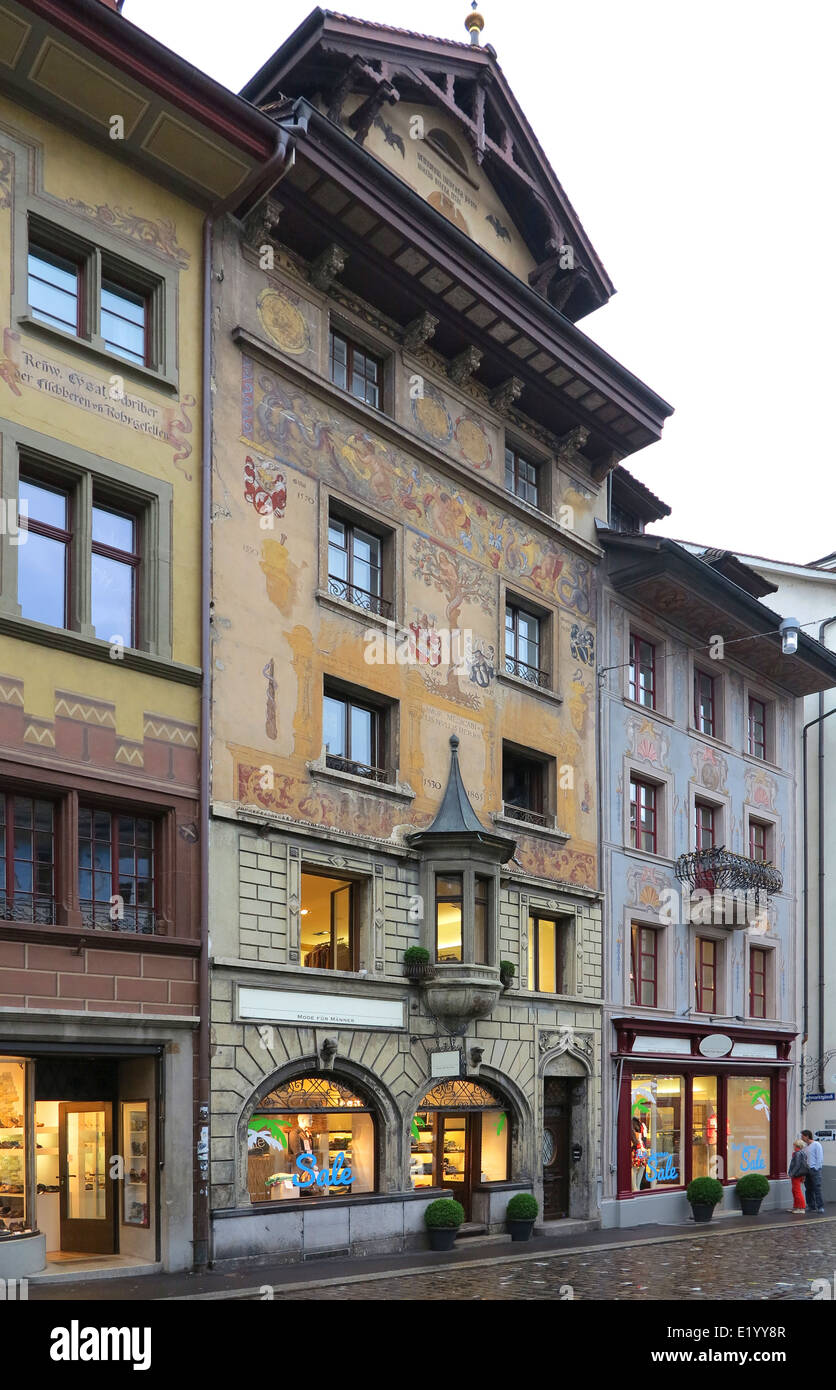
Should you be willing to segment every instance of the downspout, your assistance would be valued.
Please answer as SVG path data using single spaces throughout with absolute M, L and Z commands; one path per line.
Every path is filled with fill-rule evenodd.
M 195 1195 L 193 1261 L 195 1270 L 206 1269 L 212 1259 L 209 1195 L 210 1076 L 211 1060 L 210 1012 L 209 864 L 212 678 L 211 651 L 212 631 L 211 512 L 213 443 L 212 434 L 212 298 L 214 231 L 216 221 L 257 193 L 256 206 L 294 165 L 295 151 L 291 140 L 294 132 L 307 130 L 306 123 L 278 126 L 275 149 L 265 164 L 260 166 L 235 195 L 214 206 L 205 218 L 203 230 L 202 344 L 201 575 L 201 668 L 203 673 L 200 707 L 200 886 L 201 950 L 199 965 L 198 1081 L 196 1151 L 198 1181 Z
M 804 927 L 803 960 L 804 982 L 802 1048 L 802 1107 L 803 1101 L 804 1068 L 803 1059 L 809 1032 L 809 881 L 808 850 L 809 821 L 808 800 L 807 737 L 810 728 L 818 725 L 820 741 L 822 737 L 822 725 L 825 720 L 836 713 L 836 705 L 832 709 L 805 724 L 802 730 L 802 781 L 803 845 L 803 915 Z M 819 938 L 820 950 L 823 937 L 823 917 L 819 923 Z M 820 960 L 820 1000 L 823 1005 L 822 969 Z M 819 1018 L 819 1027 L 823 1028 L 823 1008 Z M 820 843 L 819 854 L 824 853 Z M 822 1038 L 819 1042 L 821 1048 Z
M 825 942 L 825 892 L 824 835 L 825 825 L 823 792 L 824 788 L 824 731 L 820 726 L 818 740 L 817 772 L 818 894 L 817 902 L 818 918 L 818 954 L 819 970 L 817 1007 L 818 1021 L 819 1065 L 818 1088 L 821 1093 L 825 1089 L 824 1072 Z M 819 625 L 818 640 L 823 645 L 824 632 L 836 619 L 836 614 Z M 824 692 L 820 690 L 818 698 L 819 724 L 824 720 Z

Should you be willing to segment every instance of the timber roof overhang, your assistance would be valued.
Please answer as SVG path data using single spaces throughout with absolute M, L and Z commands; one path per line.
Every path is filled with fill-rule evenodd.
M 115 157 L 121 157 L 152 180 L 207 208 L 234 202 L 246 196 L 280 146 L 275 126 L 265 114 L 192 66 L 99 0 L 0 0 L 0 49 L 5 92 Z M 111 139 L 111 117 L 122 116 L 125 138 Z
M 612 501 L 625 511 L 639 518 L 642 522 L 647 523 L 659 520 L 671 514 L 671 508 L 623 466 L 619 466 L 612 472 Z
M 727 657 L 797 697 L 836 687 L 836 655 L 801 631 L 796 655 L 783 655 L 778 630 L 782 618 L 717 569 L 669 538 L 600 531 L 597 537 L 608 553 L 608 577 L 612 588 L 686 633 L 694 646 L 708 648 L 718 635 L 725 641 Z
M 388 104 L 403 101 L 436 106 L 454 119 L 467 137 L 476 160 L 515 219 L 536 264 L 531 279 L 542 294 L 553 299 L 573 321 L 606 303 L 615 288 L 511 89 L 491 47 L 452 41 L 356 19 L 317 7 L 242 89 L 242 95 L 261 106 L 281 96 L 324 96 L 333 119 L 340 119 L 342 101 L 349 87 L 364 97 L 361 114 L 352 116 L 356 140 L 362 144 L 372 119 Z M 573 268 L 562 265 L 557 248 L 568 245 L 573 249 Z
M 589 338 L 548 301 L 495 260 L 305 98 L 273 104 L 273 119 L 292 132 L 296 161 L 279 189 L 280 217 L 277 234 L 281 242 L 305 262 L 312 263 L 336 245 L 346 255 L 338 284 L 376 309 L 406 337 L 409 326 L 428 313 L 437 319 L 431 346 L 452 364 L 465 351 L 474 348 L 481 357 L 471 377 L 494 394 L 513 381 L 520 412 L 546 429 L 558 443 L 572 434 L 572 453 L 579 456 L 597 483 L 624 457 L 658 440 L 672 407 Z

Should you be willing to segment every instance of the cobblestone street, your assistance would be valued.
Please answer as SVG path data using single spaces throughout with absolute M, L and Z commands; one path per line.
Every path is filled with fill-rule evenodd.
M 615 1249 L 589 1249 L 573 1255 L 540 1255 L 506 1264 L 494 1258 L 476 1267 L 449 1267 L 426 1273 L 275 1293 L 276 1301 L 373 1301 L 562 1300 L 572 1296 L 577 1300 L 811 1300 L 811 1282 L 816 1279 L 834 1280 L 836 1265 L 836 1222 L 799 1218 L 798 1225 L 760 1232 L 752 1231 Z

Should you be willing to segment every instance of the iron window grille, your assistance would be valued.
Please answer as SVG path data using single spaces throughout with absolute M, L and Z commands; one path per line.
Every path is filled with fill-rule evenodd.
M 330 375 L 333 383 L 374 408 L 380 409 L 383 365 L 380 359 L 341 333 L 331 329 L 330 338 Z
M 83 926 L 152 935 L 156 927 L 156 909 L 154 823 L 150 818 L 134 816 L 87 807 L 79 807 L 78 852 L 80 906 Z
M 385 783 L 391 781 L 391 775 L 385 764 L 385 746 L 386 716 L 383 710 L 343 695 L 326 690 L 323 701 L 323 739 L 326 750 L 326 767 L 370 780 Z
M 0 920 L 49 925 L 55 923 L 55 841 L 54 806 L 50 801 L 0 792 Z
M 548 671 L 541 666 L 542 625 L 539 618 L 520 607 L 508 603 L 505 616 L 505 669 L 507 673 L 541 688 L 548 688 L 550 680 Z
M 389 617 L 392 610 L 392 604 L 382 596 L 383 576 L 383 547 L 381 538 L 333 515 L 329 519 L 328 562 L 328 593 L 380 616 Z
M 526 459 L 512 448 L 505 448 L 505 485 L 507 491 L 535 507 L 539 507 L 540 490 L 539 469 L 537 465 Z
M 631 633 L 630 640 L 629 681 L 629 698 L 636 703 L 649 708 L 656 709 L 656 649 L 655 645 Z

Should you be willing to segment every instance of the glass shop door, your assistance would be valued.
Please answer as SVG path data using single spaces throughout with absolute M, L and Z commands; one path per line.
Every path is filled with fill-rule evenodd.
M 61 1250 L 110 1255 L 114 1250 L 113 1183 L 108 1170 L 109 1157 L 112 1152 L 112 1116 L 110 1103 L 82 1102 L 61 1102 L 59 1106 L 59 1165 Z
M 464 1206 L 466 1220 L 470 1220 L 472 1181 L 472 1152 L 471 1131 L 472 1115 L 440 1113 L 439 1118 L 441 1122 L 438 1128 L 438 1149 L 436 1165 L 436 1186 L 449 1188 L 453 1197 Z

